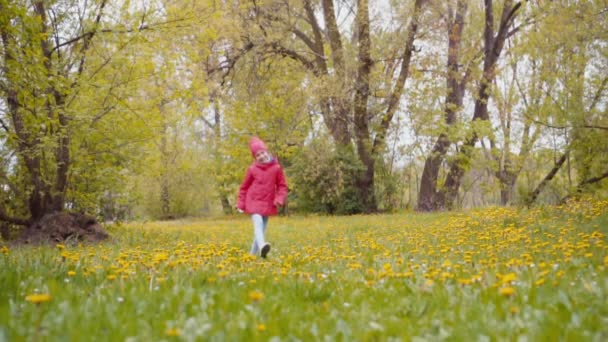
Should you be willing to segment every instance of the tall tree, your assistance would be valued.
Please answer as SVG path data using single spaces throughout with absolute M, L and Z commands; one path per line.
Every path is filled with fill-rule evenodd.
M 466 86 L 470 79 L 472 62 L 476 59 L 468 63 L 469 67 L 465 70 L 461 70 L 463 65 L 462 48 L 463 32 L 467 10 L 467 1 L 459 0 L 454 7 L 453 2 L 447 2 L 446 31 L 448 44 L 447 49 L 446 95 L 445 97 L 444 116 L 445 127 L 440 133 L 425 163 L 421 178 L 417 209 L 423 211 L 430 211 L 439 209 L 444 205 L 441 191 L 438 187 L 438 177 L 441 166 L 452 142 L 449 132 L 457 122 L 457 113 L 462 109 Z
M 533 204 L 545 188 L 565 165 L 571 165 L 572 170 L 568 170 L 569 177 L 573 171 L 579 183 L 566 191 L 573 194 L 590 185 L 606 179 L 608 172 L 606 168 L 606 154 L 608 122 L 606 112 L 606 104 L 608 96 L 608 77 L 605 72 L 608 65 L 608 49 L 606 45 L 607 19 L 608 14 L 604 4 L 592 2 L 581 4 L 573 4 L 562 0 L 551 4 L 538 32 L 534 32 L 530 37 L 533 49 L 542 49 L 551 66 L 543 69 L 543 77 L 551 81 L 552 87 L 544 89 L 548 99 L 545 109 L 552 114 L 544 120 L 538 120 L 536 123 L 550 129 L 562 132 L 554 164 L 536 187 L 530 191 L 525 203 Z
M 9 135 L 8 143 L 15 147 L 15 151 L 27 177 L 27 212 L 25 217 L 14 217 L 0 204 L 0 218 L 11 223 L 26 225 L 49 212 L 63 210 L 68 182 L 68 173 L 72 161 L 70 153 L 71 135 L 69 125 L 72 118 L 67 108 L 72 97 L 79 84 L 79 79 L 87 65 L 87 54 L 93 39 L 101 29 L 106 1 L 80 5 L 78 13 L 66 9 L 71 5 L 60 1 L 19 1 L 15 2 L 0 2 L 0 60 L 2 71 L 0 90 L 6 114 L 2 119 L 2 126 Z
M 463 144 L 460 152 L 462 156 L 455 158 L 446 177 L 445 185 L 442 191 L 442 207 L 452 208 L 458 195 L 458 191 L 465 172 L 467 159 L 471 158 L 473 149 L 480 138 L 480 133 L 476 130 L 482 122 L 489 122 L 488 103 L 491 93 L 491 87 L 495 79 L 497 70 L 497 63 L 507 39 L 518 31 L 520 27 L 512 27 L 522 3 L 509 0 L 504 1 L 500 21 L 496 23 L 494 17 L 494 8 L 492 0 L 486 0 L 484 4 L 485 12 L 485 20 L 483 40 L 484 47 L 483 54 L 483 65 L 482 74 L 476 92 L 474 110 L 472 121 L 473 131 Z
M 413 1 L 410 8 L 409 24 L 406 33 L 397 30 L 393 37 L 403 37 L 403 43 L 391 48 L 397 51 L 393 57 L 382 55 L 393 51 L 379 51 L 375 49 L 374 38 L 378 33 L 371 24 L 369 1 L 357 0 L 353 18 L 343 14 L 333 0 L 322 0 L 318 2 L 306 0 L 301 3 L 271 1 L 263 4 L 253 3 L 243 20 L 247 35 L 242 45 L 262 56 L 283 56 L 297 61 L 309 74 L 311 79 L 320 87 L 315 99 L 326 126 L 338 148 L 344 151 L 355 151 L 358 158 L 364 165 L 364 170 L 354 175 L 363 211 L 370 212 L 377 210 L 377 203 L 374 193 L 375 162 L 382 155 L 388 129 L 401 101 L 409 71 L 424 0 Z M 381 89 L 386 95 L 379 108 L 371 111 L 372 104 L 379 101 L 374 97 L 375 91 Z M 351 18 L 352 30 L 338 22 L 344 19 L 341 15 Z M 382 65 L 388 70 L 384 80 L 378 72 Z

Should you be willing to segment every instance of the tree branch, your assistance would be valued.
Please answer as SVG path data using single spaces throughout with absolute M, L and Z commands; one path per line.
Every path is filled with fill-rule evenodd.
M 528 197 L 525 202 L 528 207 L 532 205 L 536 200 L 540 193 L 545 187 L 554 177 L 565 162 L 570 151 L 570 147 L 568 146 L 563 154 L 550 171 L 539 184 L 536 188 Z
M 380 128 L 374 139 L 372 147 L 372 153 L 376 153 L 384 143 L 384 142 L 388 128 L 397 109 L 399 101 L 402 95 L 405 84 L 409 74 L 409 68 L 414 48 L 414 42 L 418 29 L 418 22 L 422 7 L 426 0 L 416 0 L 412 17 L 408 30 L 408 34 L 402 58 L 401 69 L 392 94 L 390 95 L 386 112 L 383 116 L 381 121 Z
M 289 57 L 301 63 L 309 70 L 313 72 L 315 71 L 315 67 L 314 63 L 298 53 L 281 45 L 279 42 L 273 42 L 266 44 L 271 50 L 272 52 L 276 53 L 285 57 Z
M 6 124 L 0 117 L 0 124 L 4 130 L 8 133 L 10 133 L 10 131 L 8 125 L 6 125 Z
M 136 29 L 106 29 L 92 30 L 84 33 L 78 36 L 57 44 L 50 52 L 52 53 L 57 50 L 65 46 L 73 44 L 81 40 L 85 39 L 89 39 L 96 34 L 107 33 L 119 34 L 136 33 L 148 30 L 152 30 L 156 29 L 165 25 L 171 24 L 179 22 L 183 22 L 193 19 L 191 18 L 179 18 L 177 19 L 159 23 L 149 24 L 143 24 L 139 25 Z M 178 25 L 174 27 L 189 27 L 185 25 L 181 26 Z M 105 2 L 101 4 L 105 7 Z

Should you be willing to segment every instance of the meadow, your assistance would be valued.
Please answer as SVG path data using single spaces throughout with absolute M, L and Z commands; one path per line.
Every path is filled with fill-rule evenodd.
M 529 209 L 493 208 L 429 214 L 407 213 L 345 217 L 313 216 L 272 217 L 267 238 L 274 246 L 267 260 L 248 255 L 252 234 L 248 216 L 166 222 L 138 222 L 108 227 L 112 240 L 96 245 L 61 244 L 41 247 L 0 247 L 0 341 L 195 341 L 245 340 L 250 341 L 382 341 L 386 340 L 425 341 L 451 340 L 464 341 L 608 341 L 608 201 L 583 200 L 559 206 Z

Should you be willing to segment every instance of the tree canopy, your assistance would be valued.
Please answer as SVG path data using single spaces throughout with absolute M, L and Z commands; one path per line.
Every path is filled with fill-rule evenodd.
M 103 219 L 170 218 L 232 211 L 238 185 L 251 158 L 246 145 L 251 135 L 262 137 L 287 170 L 291 209 L 344 214 L 404 208 L 434 210 L 493 204 L 531 204 L 541 201 L 555 202 L 583 193 L 606 197 L 608 172 L 608 75 L 608 14 L 605 1 L 436 1 L 432 0 L 386 1 L 281 0 L 261 1 L 150 1 L 138 4 L 127 1 L 0 1 L 0 219 L 6 224 L 27 226 L 49 213 L 66 210 L 87 211 Z

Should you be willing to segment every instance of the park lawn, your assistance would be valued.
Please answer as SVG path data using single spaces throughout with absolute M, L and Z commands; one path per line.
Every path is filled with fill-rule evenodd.
M 59 341 L 258 340 L 330 340 L 457 340 L 608 341 L 608 201 L 583 200 L 561 206 L 530 209 L 496 208 L 428 214 L 409 213 L 340 217 L 309 216 L 271 217 L 266 238 L 274 245 L 267 261 L 247 254 L 252 236 L 250 220 L 245 216 L 202 220 L 132 223 L 109 228 L 113 240 L 92 246 L 0 247 L 0 341 Z

